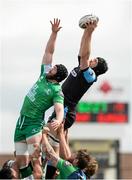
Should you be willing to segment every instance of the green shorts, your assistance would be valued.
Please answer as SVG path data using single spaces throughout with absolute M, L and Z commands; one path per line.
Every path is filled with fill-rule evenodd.
M 44 121 L 41 119 L 42 120 L 36 119 L 32 119 L 28 117 L 21 115 L 20 116 L 18 119 L 16 126 L 14 137 L 14 142 L 19 142 L 23 140 L 27 140 L 26 139 L 31 137 L 41 132 L 44 125 Z

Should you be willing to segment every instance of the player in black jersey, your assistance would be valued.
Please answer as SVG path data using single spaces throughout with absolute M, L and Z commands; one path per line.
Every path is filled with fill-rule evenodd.
M 72 70 L 68 77 L 64 82 L 62 85 L 62 89 L 64 96 L 65 117 L 65 124 L 64 128 L 66 129 L 71 127 L 75 120 L 76 112 L 76 106 L 79 101 L 81 98 L 90 87 L 91 87 L 93 83 L 97 81 L 98 76 L 105 73 L 108 69 L 107 63 L 106 62 L 103 58 L 99 57 L 93 59 L 89 59 L 91 50 L 91 42 L 92 34 L 97 26 L 97 21 L 92 21 L 88 23 L 87 23 L 85 28 L 83 34 L 81 41 L 79 53 L 78 58 L 79 65 Z M 55 117 L 55 113 L 54 112 L 50 118 L 49 117 L 50 120 L 54 118 Z
M 86 29 L 84 29 L 84 32 L 81 41 L 79 53 L 78 58 L 78 63 L 79 61 L 78 67 L 75 67 L 71 72 L 67 78 L 62 85 L 62 91 L 64 95 L 64 105 L 65 115 L 64 119 L 65 119 L 64 129 L 66 129 L 70 128 L 73 124 L 75 120 L 76 116 L 76 107 L 78 103 L 81 98 L 85 93 L 92 85 L 93 83 L 97 81 L 99 75 L 104 74 L 108 69 L 108 67 L 106 61 L 102 58 L 98 57 L 91 60 L 90 58 L 91 46 L 91 42 L 92 34 L 97 26 L 97 21 L 92 21 L 86 24 Z M 51 170 L 54 171 L 54 167 L 51 166 L 53 165 L 48 165 L 47 168 L 51 173 Z M 53 114 L 49 117 L 49 121 L 52 121 L 53 118 L 55 118 L 55 114 L 53 111 Z

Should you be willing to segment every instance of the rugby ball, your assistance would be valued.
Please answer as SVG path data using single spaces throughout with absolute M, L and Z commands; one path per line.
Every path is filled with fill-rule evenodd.
M 97 16 L 90 14 L 88 15 L 86 15 L 82 17 L 79 21 L 79 27 L 83 29 L 85 29 L 86 28 L 85 24 L 91 21 L 97 21 L 98 23 L 99 19 Z

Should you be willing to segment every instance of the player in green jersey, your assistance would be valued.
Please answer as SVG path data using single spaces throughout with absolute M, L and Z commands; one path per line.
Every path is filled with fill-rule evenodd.
M 89 154 L 87 150 L 80 150 L 74 153 L 71 153 L 69 146 L 66 141 L 65 136 L 64 127 L 64 123 L 62 123 L 58 129 L 59 130 L 57 130 L 60 142 L 60 146 L 61 156 L 62 158 L 59 157 L 54 150 L 50 144 L 48 140 L 49 127 L 44 127 L 43 131 L 42 144 L 42 149 L 44 153 L 45 151 L 46 158 L 51 161 L 52 165 L 58 169 L 60 173 L 56 178 L 59 179 L 85 179 L 89 178 L 96 173 L 96 172 L 98 168 L 98 164 L 94 157 L 93 157 Z M 35 157 L 37 157 L 36 154 Z
M 58 64 L 52 67 L 52 62 L 56 39 L 57 35 L 61 28 L 59 19 L 55 19 L 51 22 L 50 20 L 52 32 L 48 41 L 43 58 L 41 68 L 41 72 L 40 76 L 38 80 L 30 90 L 26 96 L 24 100 L 19 119 L 18 119 L 15 131 L 14 137 L 16 156 L 16 160 L 18 164 L 21 173 L 25 167 L 27 167 L 30 160 L 32 161 L 33 165 L 33 174 L 35 179 L 40 179 L 42 174 L 40 158 L 35 160 L 32 155 L 34 151 L 34 144 L 40 144 L 41 142 L 43 125 L 45 124 L 44 120 L 44 115 L 46 110 L 53 106 L 54 106 L 57 115 L 56 120 L 51 123 L 52 128 L 55 130 L 58 128 L 63 119 L 64 114 L 63 101 L 64 100 L 63 96 L 59 82 L 60 82 L 66 78 L 68 74 L 68 72 L 65 66 L 61 64 Z

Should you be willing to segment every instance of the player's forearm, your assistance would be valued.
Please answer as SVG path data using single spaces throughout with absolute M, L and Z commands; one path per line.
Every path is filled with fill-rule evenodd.
M 54 52 L 56 39 L 57 37 L 57 32 L 52 32 L 50 37 L 48 41 L 46 46 L 45 53 L 53 54 Z
M 52 28 L 51 26 L 52 32 L 46 46 L 45 51 L 42 62 L 42 64 L 52 64 L 52 57 L 54 52 L 56 39 L 57 35 L 57 34 L 61 28 L 60 25 L 60 21 L 57 17 L 55 20 L 55 17 L 53 21 L 50 21 Z
M 64 108 L 63 104 L 59 103 L 56 103 L 54 107 L 55 107 L 56 119 L 57 120 L 61 123 L 63 121 L 64 115 Z
M 66 141 L 64 133 L 62 134 L 63 133 L 59 134 L 60 146 L 60 154 L 61 158 L 66 159 L 64 160 L 68 160 L 71 156 L 71 152 L 69 146 Z
M 53 58 L 52 57 L 54 52 L 56 39 L 57 35 L 57 32 L 52 32 L 51 36 L 50 37 L 46 46 L 45 52 L 42 60 L 42 64 L 52 64 L 52 60 Z
M 82 38 L 81 43 L 80 51 L 79 52 L 79 56 L 81 56 L 81 58 L 85 58 L 88 59 L 90 55 L 91 51 L 91 41 L 92 33 L 85 30 L 85 31 Z
M 63 121 L 64 115 L 64 110 L 59 110 L 61 111 L 57 111 L 56 114 L 56 120 L 57 120 L 61 123 Z

